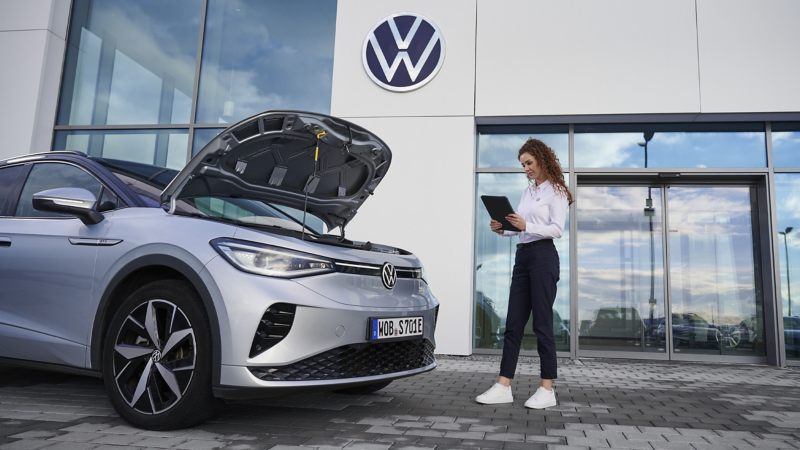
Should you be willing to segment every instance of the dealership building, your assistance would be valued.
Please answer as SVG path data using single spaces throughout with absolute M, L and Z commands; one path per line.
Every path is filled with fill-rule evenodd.
M 0 158 L 61 149 L 179 169 L 224 128 L 265 110 L 306 110 L 342 117 L 379 135 L 393 151 L 392 169 L 347 228 L 348 238 L 398 246 L 420 256 L 432 291 L 441 303 L 436 336 L 438 354 L 500 354 L 517 238 L 502 238 L 491 232 L 481 195 L 504 195 L 516 206 L 528 182 L 515 155 L 529 136 L 544 141 L 556 152 L 575 201 L 569 209 L 563 237 L 556 241 L 561 267 L 553 323 L 560 356 L 800 365 L 800 283 L 792 299 L 792 282 L 800 281 L 800 2 L 793 0 L 436 0 L 6 0 L 0 3 L 0 128 L 5 139 Z M 529 323 L 522 343 L 525 354 L 535 354 L 536 339 Z

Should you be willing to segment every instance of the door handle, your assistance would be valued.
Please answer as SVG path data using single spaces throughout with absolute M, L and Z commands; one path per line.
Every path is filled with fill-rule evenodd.
M 11 245 L 11 238 L 7 237 L 4 237 L 0 236 L 0 247 L 10 247 Z

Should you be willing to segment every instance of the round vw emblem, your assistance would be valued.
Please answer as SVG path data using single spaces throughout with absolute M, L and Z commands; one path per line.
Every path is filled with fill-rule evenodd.
M 392 264 L 388 263 L 384 263 L 382 267 L 381 274 L 381 278 L 384 285 L 387 289 L 393 289 L 396 283 L 397 277 L 396 269 Z
M 431 20 L 419 14 L 406 12 L 391 15 L 383 19 L 370 30 L 363 44 L 362 55 L 363 64 L 367 73 L 376 84 L 390 91 L 405 92 L 417 89 L 429 82 L 438 72 L 442 65 L 445 55 L 445 43 L 441 31 Z
M 162 357 L 161 353 L 159 350 L 155 350 L 152 354 L 152 359 L 154 363 L 160 362 L 160 361 Z

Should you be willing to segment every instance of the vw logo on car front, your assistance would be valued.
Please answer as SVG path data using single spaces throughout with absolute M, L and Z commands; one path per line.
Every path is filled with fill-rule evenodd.
M 404 12 L 388 16 L 376 24 L 367 35 L 363 44 L 362 55 L 363 64 L 367 73 L 376 84 L 390 91 L 405 92 L 420 88 L 433 79 L 442 66 L 445 55 L 445 43 L 441 31 L 431 20 L 417 13 Z
M 395 267 L 391 264 L 387 262 L 382 266 L 381 273 L 381 278 L 384 285 L 387 289 L 393 289 L 396 283 L 397 275 Z

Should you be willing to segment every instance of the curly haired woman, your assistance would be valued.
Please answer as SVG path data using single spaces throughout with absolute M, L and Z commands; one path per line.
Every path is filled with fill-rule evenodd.
M 552 310 L 556 295 L 560 271 L 559 256 L 552 239 L 562 238 L 568 205 L 572 203 L 572 196 L 566 186 L 560 164 L 552 149 L 541 141 L 530 138 L 519 150 L 518 158 L 524 169 L 530 185 L 525 190 L 516 212 L 505 218 L 520 231 L 502 231 L 500 222 L 491 219 L 490 226 L 492 231 L 504 237 L 518 235 L 519 239 L 511 282 L 502 359 L 498 381 L 488 390 L 476 398 L 477 402 L 483 404 L 513 403 L 513 397 L 510 385 L 515 373 L 523 332 L 529 318 L 533 317 L 533 328 L 538 340 L 538 352 L 541 363 L 541 385 L 536 392 L 524 405 L 529 408 L 541 409 L 557 405 L 553 382 L 557 377 L 557 363 Z

